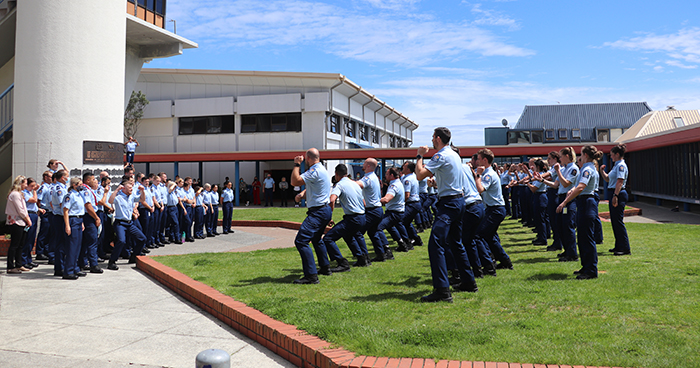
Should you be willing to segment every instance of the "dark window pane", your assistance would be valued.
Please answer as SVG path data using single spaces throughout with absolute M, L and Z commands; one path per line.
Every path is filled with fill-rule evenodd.
M 164 15 L 165 4 L 165 0 L 156 0 L 156 5 L 155 12 L 160 15 Z
M 257 127 L 256 132 L 270 132 L 271 130 L 271 119 L 270 115 L 257 115 L 256 117 Z
M 543 132 L 541 131 L 532 131 L 531 134 L 532 142 L 535 143 L 539 143 L 543 142 Z
M 151 11 L 155 11 L 155 0 L 147 0 L 146 9 Z
M 301 113 L 295 113 L 291 114 L 287 114 L 287 131 L 298 132 L 302 131 L 301 130 Z
M 179 118 L 179 134 L 182 135 L 188 135 L 193 133 L 192 118 Z
M 207 124 L 208 118 L 206 117 L 196 117 L 191 119 L 193 119 L 193 134 L 206 134 Z
M 234 133 L 235 131 L 234 120 L 234 116 L 232 115 L 229 115 L 225 116 L 221 116 L 221 133 Z
M 146 0 L 138 0 L 138 5 L 144 7 L 146 6 Z
M 207 120 L 207 124 L 206 133 L 209 134 L 217 134 L 221 133 L 221 117 L 217 116 L 212 116 L 214 117 L 209 117 Z
M 241 131 L 242 133 L 246 133 L 255 132 L 256 130 L 256 117 L 253 115 L 245 115 L 247 116 L 242 116 Z
M 286 115 L 284 114 L 281 114 L 277 115 L 272 115 L 271 118 L 271 131 L 274 132 L 280 132 L 285 131 L 287 130 Z

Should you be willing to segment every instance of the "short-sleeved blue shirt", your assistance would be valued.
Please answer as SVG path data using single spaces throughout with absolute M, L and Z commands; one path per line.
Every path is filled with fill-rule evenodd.
M 560 168 L 561 173 L 566 179 L 572 183 L 569 187 L 564 187 L 561 182 L 558 189 L 558 195 L 565 194 L 574 187 L 574 183 L 579 173 L 579 168 L 575 163 L 571 162 L 564 167 L 565 168 Z
M 437 190 L 439 197 L 463 194 L 462 189 L 462 179 L 463 175 L 461 159 L 457 153 L 452 150 L 450 146 L 445 146 L 431 157 L 432 158 L 425 164 L 425 168 L 435 175 L 438 187 Z
M 62 216 L 63 202 L 68 191 L 66 185 L 60 182 L 56 182 L 53 187 L 52 192 L 52 214 Z
M 426 194 L 428 193 L 427 178 L 427 177 L 422 180 L 419 181 L 419 193 L 422 194 Z
M 306 186 L 306 193 L 307 207 L 316 207 L 326 205 L 329 203 L 331 184 L 327 171 L 323 165 L 319 162 L 318 162 L 305 171 L 301 176 Z
M 386 210 L 388 211 L 405 212 L 405 190 L 402 183 L 400 179 L 396 179 L 391 181 L 387 190 L 387 194 L 393 194 L 393 198 L 388 202 L 386 204 Z
M 38 211 L 38 207 L 37 203 L 29 203 L 28 200 L 32 198 L 33 198 L 33 193 L 25 189 L 25 190 L 22 191 L 24 196 L 24 199 L 26 203 L 26 207 L 27 211 L 32 212 L 36 212 Z
M 228 202 L 232 202 L 234 199 L 234 195 L 233 190 L 229 188 L 225 188 L 222 192 L 222 200 L 224 203 Z
M 135 142 L 129 142 L 125 144 L 127 145 L 126 146 L 127 152 L 135 152 L 136 146 L 137 148 L 137 143 Z
M 578 184 L 583 183 L 587 185 L 580 194 L 583 195 L 592 195 L 598 189 L 599 179 L 598 173 L 593 163 L 589 162 L 584 164 L 576 180 L 575 186 L 578 186 Z
M 42 183 L 37 192 L 38 201 L 41 208 L 47 210 L 51 210 L 51 191 L 52 183 Z
M 499 175 L 489 166 L 485 170 L 482 175 L 481 182 L 485 190 L 481 194 L 481 195 L 486 206 L 501 206 L 506 205 L 503 198 Z
M 365 212 L 362 189 L 355 182 L 344 176 L 340 181 L 336 183 L 331 192 L 331 195 L 335 195 L 339 198 L 345 214 L 364 214 Z
M 623 179 L 622 189 L 626 188 L 626 184 L 628 176 L 628 168 L 624 160 L 617 160 L 608 175 L 609 182 L 608 183 L 608 188 L 615 188 L 618 179 Z
M 471 204 L 482 199 L 477 189 L 473 172 L 469 164 L 463 164 L 463 168 L 464 176 L 463 180 L 464 186 L 465 204 Z
M 363 186 L 362 190 L 365 201 L 366 207 L 380 207 L 382 206 L 380 201 L 381 197 L 381 184 L 377 176 L 374 172 L 365 173 L 365 176 L 359 180 Z
M 410 193 L 407 202 L 415 202 L 420 200 L 419 191 L 419 183 L 414 172 L 406 175 L 402 178 L 402 182 L 404 186 L 406 192 Z
M 81 216 L 85 214 L 85 202 L 83 196 L 79 192 L 74 190 L 70 190 L 63 200 L 63 209 L 67 208 L 69 210 L 68 213 L 69 216 Z

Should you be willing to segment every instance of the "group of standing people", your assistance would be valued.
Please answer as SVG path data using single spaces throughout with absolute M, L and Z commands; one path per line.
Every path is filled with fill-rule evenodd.
M 423 245 L 417 232 L 431 228 L 428 246 L 433 292 L 421 298 L 423 302 L 452 301 L 451 291 L 478 292 L 476 279 L 488 275 L 495 276 L 498 269 L 513 270 L 513 264 L 500 242 L 498 228 L 508 214 L 536 230 L 534 245 L 547 245 L 551 233 L 554 240 L 547 250 L 565 250 L 558 256 L 561 262 L 578 261 L 580 252 L 581 268 L 574 272 L 577 279 L 592 279 L 598 276 L 596 243 L 602 243 L 602 227 L 598 214 L 600 176 L 609 183 L 611 220 L 616 241 L 612 252 L 616 255 L 630 255 L 629 242 L 623 220 L 625 204 L 628 198 L 626 193 L 627 167 L 624 161 L 625 146 L 621 144 L 610 150 L 615 166 L 608 172 L 597 164 L 604 154 L 591 145 L 582 147 L 578 164 L 572 147 L 549 153 L 547 160 L 533 159 L 526 164 L 514 164 L 499 170 L 493 152 L 485 148 L 478 151 L 469 163 L 463 164 L 458 149 L 451 145 L 451 134 L 448 128 L 436 128 L 432 138 L 436 153 L 424 164 L 424 156 L 430 151 L 427 146 L 419 147 L 415 162 L 407 162 L 400 168 L 389 168 L 385 174 L 387 189 L 382 197 L 380 180 L 375 173 L 377 161 L 370 157 L 362 164 L 366 175 L 355 182 L 348 176 L 347 166 L 341 164 L 335 167 L 335 185 L 331 186 L 328 173 L 320 161 L 318 150 L 310 148 L 304 156 L 295 157 L 291 185 L 306 185 L 306 190 L 297 196 L 308 200 L 308 212 L 294 242 L 301 256 L 304 276 L 293 283 L 300 284 L 319 283 L 318 274 L 326 275 L 350 270 L 350 263 L 342 255 L 335 242 L 342 237 L 357 260 L 352 266 L 364 266 L 394 258 L 383 230 L 387 230 L 398 246 L 393 251 L 410 251 L 414 245 Z M 331 224 L 331 216 L 337 200 L 346 214 L 338 224 Z M 371 240 L 375 257 L 370 259 L 364 234 Z M 302 174 L 299 167 L 305 161 L 309 169 Z M 436 202 L 431 201 L 430 190 L 435 192 Z M 335 226 L 324 235 L 328 223 Z M 318 260 L 319 270 L 314 261 L 314 251 Z
M 217 231 L 220 203 L 224 211 L 222 234 L 232 233 L 231 224 L 234 195 L 231 183 L 227 180 L 220 194 L 217 185 L 192 186 L 191 177 L 169 181 L 165 173 L 146 175 L 142 173 L 134 174 L 133 167 L 127 166 L 120 184 L 113 189 L 108 172 L 100 172 L 99 177 L 92 173 L 86 173 L 81 177 L 69 178 L 68 170 L 61 161 L 51 160 L 42 176 L 42 184 L 23 176 L 17 177 L 9 194 L 6 212 L 11 235 L 11 244 L 8 254 L 7 272 L 13 274 L 28 271 L 39 265 L 32 258 L 32 250 L 36 243 L 36 260 L 47 260 L 54 268 L 54 275 L 73 280 L 86 275 L 86 271 L 93 273 L 104 273 L 98 263 L 108 260 L 107 269 L 118 270 L 116 262 L 121 256 L 135 264 L 136 256 L 147 254 L 152 249 L 172 243 L 182 244 L 182 236 L 189 242 L 219 235 Z

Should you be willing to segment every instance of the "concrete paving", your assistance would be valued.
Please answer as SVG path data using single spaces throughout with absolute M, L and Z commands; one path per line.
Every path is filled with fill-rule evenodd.
M 700 225 L 700 214 L 693 212 L 687 212 L 682 210 L 682 204 L 680 207 L 680 211 L 677 212 L 671 211 L 671 207 L 659 206 L 650 203 L 639 201 L 629 203 L 629 206 L 641 209 L 642 211 L 642 215 L 625 217 L 624 221 L 627 223 L 654 223 L 659 224 L 668 223 L 683 224 Z
M 27 367 L 194 367 L 196 354 L 207 349 L 219 349 L 231 353 L 231 367 L 289 368 L 293 365 L 252 340 L 230 328 L 151 279 L 122 259 L 118 264 L 121 270 L 89 275 L 76 281 L 64 280 L 53 276 L 53 267 L 40 260 L 40 267 L 20 275 L 0 274 L 0 328 L 3 332 L 0 341 L 0 368 Z M 150 254 L 179 254 L 199 252 L 245 251 L 272 247 L 293 246 L 295 231 L 283 229 L 257 228 L 236 229 L 236 233 L 185 244 L 181 246 L 171 245 L 155 250 Z

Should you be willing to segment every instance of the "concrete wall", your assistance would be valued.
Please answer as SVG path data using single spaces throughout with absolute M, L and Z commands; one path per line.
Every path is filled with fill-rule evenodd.
M 36 177 L 44 168 L 50 158 L 61 159 L 70 168 L 82 168 L 82 140 L 122 142 L 125 87 L 125 52 L 126 38 L 125 5 L 124 0 L 82 0 L 60 1 L 24 0 L 17 4 L 17 15 L 15 67 L 15 110 L 13 152 L 13 177 L 20 173 Z

